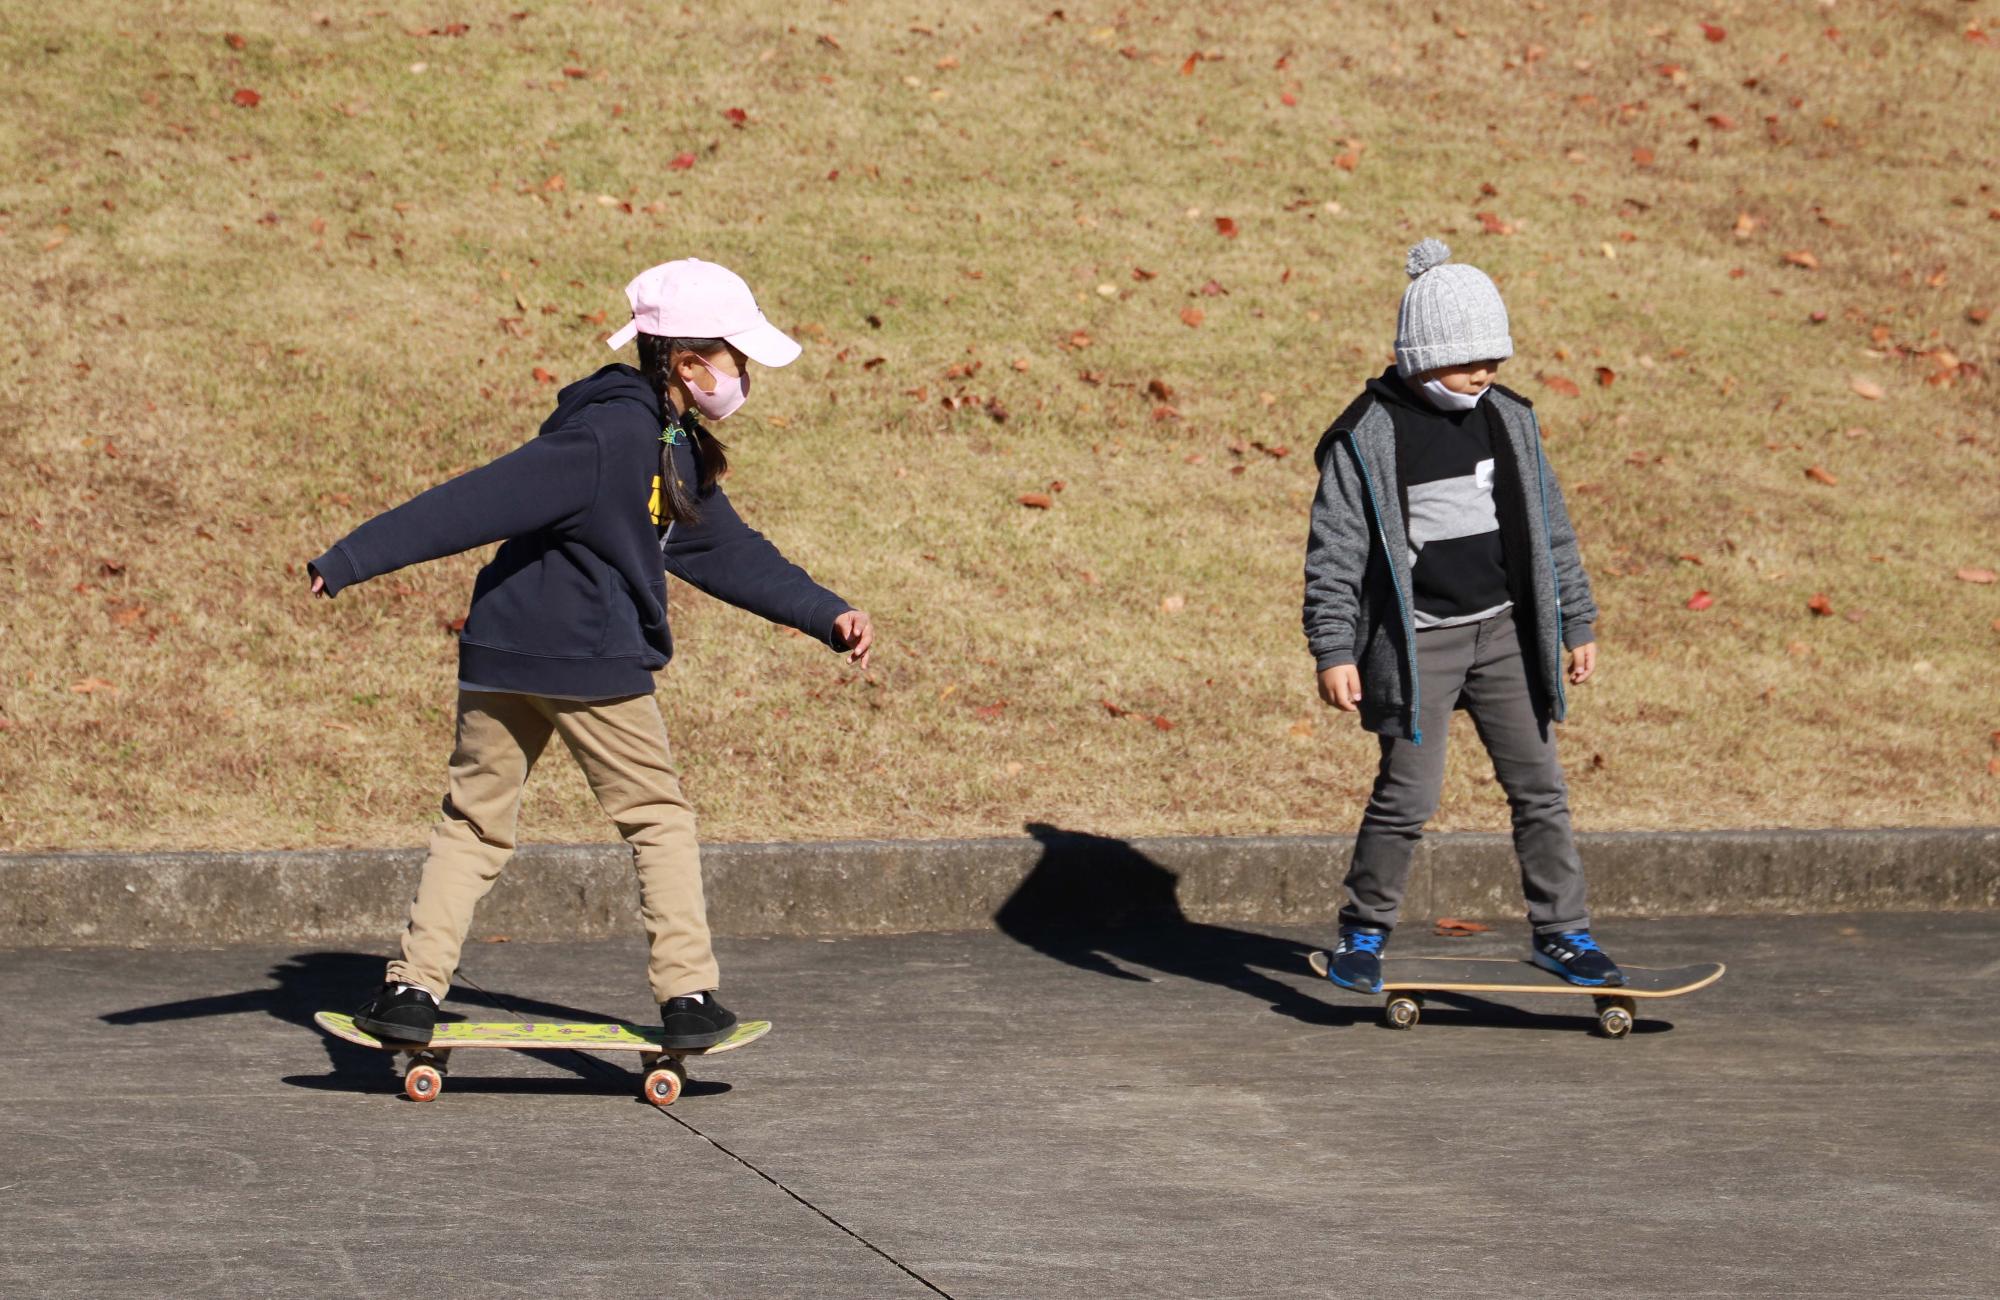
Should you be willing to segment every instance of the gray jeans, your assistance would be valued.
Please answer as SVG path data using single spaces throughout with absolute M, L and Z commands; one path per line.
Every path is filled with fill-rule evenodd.
M 1450 714 L 1461 706 L 1470 714 L 1511 806 L 1513 838 L 1531 925 L 1537 933 L 1588 927 L 1583 870 L 1573 841 L 1566 788 L 1547 707 L 1532 689 L 1511 611 L 1478 623 L 1417 632 L 1421 746 L 1401 738 L 1380 737 L 1381 758 L 1373 790 L 1362 821 L 1346 881 L 1348 900 L 1340 915 L 1341 923 L 1393 929 L 1405 890 L 1413 852 L 1441 797 Z

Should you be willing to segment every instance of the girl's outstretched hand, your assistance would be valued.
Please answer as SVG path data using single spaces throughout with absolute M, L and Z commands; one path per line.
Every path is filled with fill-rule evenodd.
M 308 566 L 308 572 L 311 578 L 311 591 L 312 595 L 323 598 L 330 598 L 325 591 L 324 578 Z
M 847 649 L 849 661 L 866 671 L 869 665 L 874 637 L 869 614 L 859 610 L 850 610 L 837 617 L 834 626 L 835 634 Z
M 1569 680 L 1572 684 L 1581 684 L 1588 680 L 1594 671 L 1597 654 L 1597 647 L 1594 641 L 1575 648 L 1571 653 Z

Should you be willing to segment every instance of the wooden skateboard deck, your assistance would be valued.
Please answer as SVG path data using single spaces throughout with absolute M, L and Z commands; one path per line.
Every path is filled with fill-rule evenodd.
M 1452 992 L 1589 995 L 1595 999 L 1600 1029 L 1609 1037 L 1622 1037 L 1632 1028 L 1639 1000 L 1679 996 L 1713 984 L 1727 969 L 1722 963 L 1706 963 L 1670 968 L 1620 966 L 1628 982 L 1622 987 L 1579 986 L 1524 959 L 1389 957 L 1382 960 L 1385 1023 L 1396 1028 L 1412 1028 L 1420 1018 L 1424 994 Z M 1327 977 L 1330 958 L 1324 951 L 1311 952 L 1307 961 L 1316 974 Z
M 611 1023 L 530 1022 L 445 1022 L 437 1025 L 427 1046 L 381 1040 L 357 1028 L 350 1015 L 323 1011 L 315 1014 L 314 1022 L 327 1033 L 356 1045 L 394 1052 L 405 1061 L 404 1092 L 414 1101 L 432 1101 L 441 1093 L 445 1068 L 452 1051 L 463 1049 L 634 1051 L 640 1053 L 642 1068 L 647 1071 L 643 1093 L 647 1101 L 664 1108 L 679 1097 L 688 1077 L 682 1058 L 718 1054 L 744 1047 L 771 1031 L 772 1022 L 759 1020 L 741 1022 L 728 1038 L 710 1047 L 694 1049 L 667 1048 L 662 1045 L 663 1028 Z

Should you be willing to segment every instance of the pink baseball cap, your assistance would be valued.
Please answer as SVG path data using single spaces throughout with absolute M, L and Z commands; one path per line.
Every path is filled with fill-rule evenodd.
M 626 346 L 641 332 L 668 337 L 723 339 L 761 365 L 785 367 L 800 355 L 801 345 L 767 321 L 744 279 L 721 266 L 692 257 L 653 266 L 630 281 L 625 290 L 633 312 L 633 321 L 605 340 L 613 350 Z

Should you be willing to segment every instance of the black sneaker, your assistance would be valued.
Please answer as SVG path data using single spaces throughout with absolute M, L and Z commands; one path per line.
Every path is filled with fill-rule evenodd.
M 690 1050 L 712 1047 L 729 1037 L 738 1024 L 738 1017 L 722 1005 L 712 992 L 672 997 L 660 1007 L 665 1032 L 663 1047 Z
M 1371 927 L 1341 926 L 1338 943 L 1329 953 L 1328 979 L 1349 990 L 1367 993 L 1380 992 L 1382 983 L 1380 954 L 1388 936 L 1389 931 Z
M 427 989 L 414 985 L 392 982 L 387 984 L 353 1014 L 356 1027 L 380 1039 L 425 1044 L 430 1041 L 438 1016 L 438 1005 Z
M 1587 929 L 1534 935 L 1531 958 L 1535 964 L 1577 985 L 1618 987 L 1626 984 L 1624 975 L 1615 964 L 1597 945 Z

